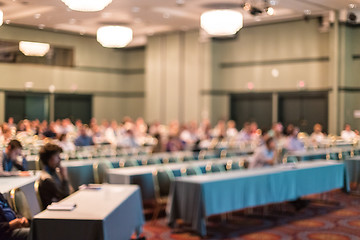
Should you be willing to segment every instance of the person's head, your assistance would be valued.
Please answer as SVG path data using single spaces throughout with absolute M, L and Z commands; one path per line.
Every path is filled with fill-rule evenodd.
M 12 160 L 16 160 L 18 156 L 21 156 L 22 146 L 22 144 L 17 140 L 15 139 L 10 141 L 5 151 L 8 157 Z
M 61 151 L 62 153 L 62 148 L 57 145 L 49 143 L 48 143 L 42 147 L 39 152 L 39 156 L 40 160 L 43 164 L 43 165 L 48 167 L 52 169 L 54 169 L 58 167 L 61 160 L 60 155 Z
M 14 118 L 13 117 L 9 117 L 8 122 L 8 124 L 13 124 L 14 122 Z
M 346 132 L 347 131 L 351 131 L 351 125 L 350 124 L 346 124 L 345 127 Z
M 318 123 L 316 124 L 315 124 L 313 129 L 315 133 L 321 133 L 322 131 L 322 125 Z
M 272 137 L 268 137 L 270 138 L 267 138 L 265 142 L 266 146 L 269 150 L 275 150 L 276 145 L 274 139 Z
M 234 120 L 229 120 L 227 123 L 227 127 L 230 128 L 235 128 L 236 126 L 236 124 Z
M 82 125 L 80 128 L 79 132 L 81 136 L 87 136 L 87 132 L 88 128 L 87 125 Z

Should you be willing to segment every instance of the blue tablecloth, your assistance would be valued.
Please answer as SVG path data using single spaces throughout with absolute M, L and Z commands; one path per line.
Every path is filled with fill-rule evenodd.
M 202 235 L 206 235 L 206 231 L 205 218 L 208 216 L 236 210 L 254 206 L 285 201 L 294 200 L 305 195 L 325 192 L 330 190 L 344 187 L 344 164 L 333 161 L 316 161 L 312 162 L 304 162 L 259 169 L 209 174 L 201 176 L 192 176 L 176 178 L 172 183 L 168 207 L 170 225 L 174 223 L 176 219 L 182 219 L 187 223 L 191 224 L 192 229 L 196 231 Z
M 348 176 L 350 182 L 358 183 L 359 185 L 360 181 L 360 156 L 359 156 L 344 160 L 345 165 Z
M 183 167 L 192 166 L 200 167 L 200 168 L 204 174 L 206 172 L 205 167 L 207 163 L 211 162 L 219 164 L 223 164 L 225 166 L 227 162 L 232 159 L 219 159 L 211 160 L 195 161 L 180 163 L 174 163 L 158 165 L 141 166 L 113 169 L 108 170 L 108 178 L 110 184 L 134 184 L 139 185 L 142 193 L 143 200 L 147 200 L 154 199 L 155 196 L 154 191 L 154 184 L 152 176 L 152 173 L 158 168 L 166 167 L 172 171 L 175 177 L 181 176 L 181 171 L 180 171 Z M 244 159 L 239 157 L 233 159 Z

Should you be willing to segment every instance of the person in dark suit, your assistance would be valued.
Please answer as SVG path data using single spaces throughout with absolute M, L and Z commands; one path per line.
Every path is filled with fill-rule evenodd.
M 7 172 L 11 172 L 14 170 L 26 171 L 27 169 L 27 163 L 26 158 L 22 156 L 22 147 L 21 143 L 17 140 L 15 140 L 15 139 L 10 141 L 8 145 L 5 149 L 0 156 L 0 173 L 4 174 L 5 176 Z M 22 162 L 18 161 L 18 157 L 22 157 L 22 160 Z
M 17 215 L 10 207 L 7 201 L 1 193 L 0 194 L 0 240 L 24 240 L 28 239 L 29 235 L 29 221 L 25 218 Z
M 62 152 L 62 148 L 54 144 L 48 143 L 40 149 L 39 153 L 39 157 L 44 166 L 43 170 L 40 177 L 39 188 L 39 192 L 42 203 L 44 209 L 53 202 L 59 201 L 66 197 L 70 194 L 70 187 L 67 173 L 67 169 L 61 166 L 61 162 L 60 153 Z

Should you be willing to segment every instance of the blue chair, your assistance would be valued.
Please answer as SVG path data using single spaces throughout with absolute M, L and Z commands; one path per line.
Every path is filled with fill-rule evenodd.
M 155 193 L 155 208 L 153 214 L 153 220 L 157 219 L 161 209 L 164 207 L 166 207 L 167 203 L 168 197 L 170 190 L 171 181 L 175 178 L 173 173 L 170 169 L 164 168 L 159 168 L 153 172 L 154 191 Z
M 244 169 L 244 161 L 242 160 L 232 161 L 234 160 L 229 160 L 226 165 L 226 169 L 227 171 L 236 170 Z
M 296 156 L 288 156 L 287 159 L 287 161 L 285 162 L 290 163 L 294 163 L 298 162 L 298 160 Z
M 150 165 L 161 164 L 161 160 L 158 158 L 151 158 L 147 160 L 147 165 Z
M 224 165 L 220 164 L 212 163 L 208 163 L 206 166 L 206 173 L 222 172 L 225 172 L 226 171 Z
M 198 175 L 202 175 L 202 171 L 201 171 L 200 167 L 196 166 L 190 166 L 192 165 L 185 167 L 181 169 L 181 175 L 184 176 Z
M 93 168 L 94 180 L 96 184 L 101 184 L 107 182 L 108 182 L 106 170 L 114 168 L 111 162 L 107 160 L 103 160 L 93 164 Z
M 126 167 L 130 167 L 139 166 L 138 162 L 135 160 L 131 159 L 127 159 L 125 160 L 121 160 L 119 163 L 119 167 L 121 168 Z

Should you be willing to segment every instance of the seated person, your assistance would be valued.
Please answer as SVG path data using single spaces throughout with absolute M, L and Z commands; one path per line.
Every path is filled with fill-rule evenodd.
M 27 219 L 26 218 L 17 216 L 15 212 L 10 208 L 8 202 L 0 192 L 0 240 L 24 240 L 28 239 L 29 233 L 29 223 Z
M 300 151 L 304 150 L 304 143 L 298 139 L 298 137 L 299 129 L 296 127 L 288 127 L 287 132 L 288 133 L 287 142 L 285 147 L 289 152 Z
M 63 151 L 60 147 L 54 144 L 48 143 L 40 149 L 39 153 L 40 161 L 43 163 L 44 167 L 40 177 L 39 188 L 39 192 L 42 203 L 44 208 L 53 202 L 59 201 L 66 197 L 70 194 L 70 187 L 67 174 L 67 169 L 61 166 L 61 162 L 60 153 Z
M 21 163 L 18 161 L 18 157 L 21 157 L 22 147 L 21 143 L 17 140 L 11 140 L 6 148 L 2 154 L 0 154 L 0 174 L 5 175 L 7 175 L 7 172 L 10 172 L 16 169 L 20 171 L 24 171 L 27 170 L 27 162 L 24 156 Z
M 314 130 L 312 134 L 311 133 L 310 137 L 314 144 L 319 144 L 325 139 L 325 135 L 322 131 L 322 125 L 318 123 L 314 125 L 313 130 Z
M 88 136 L 87 133 L 87 128 L 84 126 L 83 125 L 80 129 L 80 135 L 79 137 L 75 139 L 75 145 L 78 146 L 87 146 L 94 145 L 94 143 L 92 137 Z
M 341 133 L 341 138 L 345 140 L 346 141 L 350 141 L 357 137 L 357 135 L 355 131 L 352 131 L 351 126 L 350 124 L 346 124 L 345 127 L 345 128 Z
M 265 144 L 258 147 L 255 151 L 253 155 L 250 160 L 249 167 L 251 168 L 255 168 L 269 166 L 275 164 L 277 157 L 276 150 L 275 152 L 276 146 L 275 142 L 273 138 L 269 137 L 270 138 L 266 139 Z

